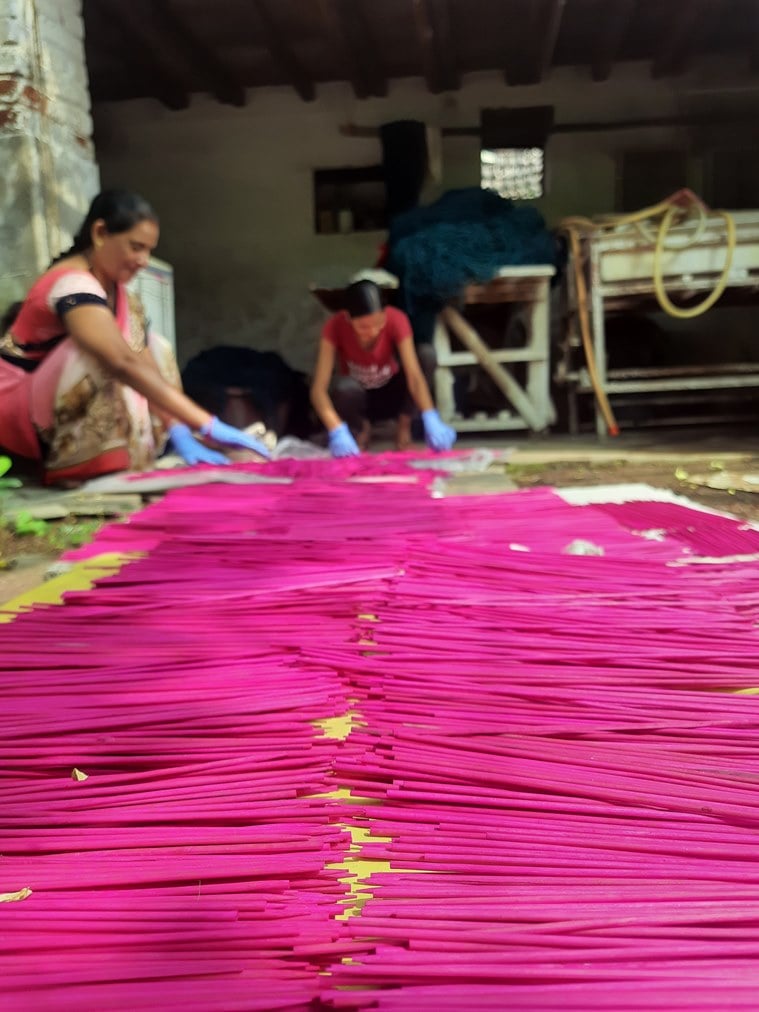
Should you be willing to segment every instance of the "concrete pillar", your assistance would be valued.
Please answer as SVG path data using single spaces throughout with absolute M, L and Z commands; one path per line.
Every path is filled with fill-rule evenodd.
M 0 313 L 13 301 L 22 297 L 32 281 L 56 255 L 67 248 L 100 184 L 93 146 L 81 0 L 0 0 Z

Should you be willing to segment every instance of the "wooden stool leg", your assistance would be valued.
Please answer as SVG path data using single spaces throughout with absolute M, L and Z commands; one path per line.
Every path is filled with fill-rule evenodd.
M 477 362 L 490 376 L 530 429 L 540 433 L 546 426 L 546 422 L 542 414 L 538 412 L 526 393 L 503 366 L 497 362 L 492 352 L 474 329 L 457 310 L 449 306 L 443 312 L 443 319 L 469 351 L 473 354 Z
M 527 363 L 527 374 L 526 391 L 531 402 L 546 427 L 556 421 L 556 412 L 550 394 L 550 333 L 549 288 L 548 281 L 541 281 L 538 286 L 538 298 L 526 307 L 527 345 L 530 349 L 538 353 L 540 357 Z
M 435 325 L 433 343 L 437 361 L 434 380 L 434 397 L 439 414 L 444 421 L 451 422 L 454 417 L 456 409 L 454 394 L 454 377 L 451 368 L 440 363 L 446 362 L 451 351 L 449 334 L 443 322 L 438 318 Z

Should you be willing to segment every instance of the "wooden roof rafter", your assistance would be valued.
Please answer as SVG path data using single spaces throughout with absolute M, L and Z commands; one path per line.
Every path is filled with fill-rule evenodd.
M 523 61 L 522 57 L 525 47 L 528 43 L 533 21 L 531 9 L 523 0 L 509 0 L 504 5 L 501 19 L 503 36 L 503 76 L 507 84 L 514 85 L 520 83 L 520 75 L 523 71 Z
M 655 78 L 682 73 L 693 58 L 706 22 L 706 16 L 712 9 L 712 0 L 688 0 L 687 4 L 673 6 L 666 8 L 666 15 L 661 31 L 661 44 L 655 54 L 652 65 L 652 74 Z
M 759 6 L 755 6 L 751 11 L 751 20 L 748 26 L 749 44 L 749 62 L 750 70 L 754 73 L 759 73 Z
M 316 98 L 316 88 L 313 81 L 304 70 L 274 19 L 270 3 L 265 0 L 251 0 L 252 6 L 256 10 L 262 27 L 266 45 L 273 59 L 285 72 L 293 87 L 301 98 L 308 103 Z
M 544 0 L 542 18 L 538 14 L 538 22 L 539 30 L 536 34 L 538 43 L 535 49 L 533 66 L 530 74 L 530 83 L 540 83 L 552 64 L 567 0 Z M 542 39 L 540 35 L 541 29 L 543 32 Z
M 637 0 L 618 0 L 613 4 L 607 3 L 607 0 L 599 0 L 597 7 L 597 28 L 591 70 L 593 81 L 602 82 L 609 78 L 618 56 L 621 45 L 636 10 Z
M 367 19 L 360 0 L 318 0 L 319 8 L 325 28 L 333 48 L 342 54 L 356 97 L 363 98 L 371 96 L 385 97 L 388 88 L 387 79 L 380 62 Z
M 567 0 L 528 0 L 528 4 L 519 4 L 519 15 L 504 19 L 511 25 L 522 24 L 518 40 L 513 37 L 504 77 L 510 85 L 524 85 L 540 83 L 551 66 Z
M 457 90 L 461 87 L 461 79 L 455 60 L 450 17 L 447 0 L 411 0 L 415 24 L 421 50 L 425 77 L 430 91 L 434 93 Z
M 185 21 L 177 15 L 169 0 L 150 0 L 150 6 L 158 22 L 156 33 L 159 38 L 170 38 L 195 72 L 200 72 L 207 82 L 211 91 L 220 103 L 241 107 L 246 105 L 246 90 L 223 63 L 212 49 L 198 38 Z
M 368 88 L 363 81 L 362 76 L 346 46 L 338 16 L 333 0 L 316 0 L 325 35 L 331 52 L 335 54 L 342 62 L 355 94 L 359 98 L 365 98 L 369 95 Z
M 676 75 L 700 59 L 714 57 L 727 66 L 731 59 L 759 73 L 759 0 L 383 0 L 225 0 L 216 5 L 197 0 L 82 0 L 86 50 L 94 102 L 152 97 L 172 108 L 185 108 L 193 94 L 206 92 L 226 103 L 243 106 L 257 88 L 291 86 L 303 101 L 313 101 L 323 84 L 342 82 L 360 98 L 386 95 L 390 79 L 421 78 L 431 93 L 459 91 L 464 73 L 502 72 L 509 85 L 537 85 L 556 67 L 587 67 L 594 80 L 604 83 L 621 61 L 646 61 L 646 69 L 658 78 Z
M 125 4 L 117 0 L 102 0 L 99 9 L 101 14 L 118 27 L 124 43 L 120 51 L 130 67 L 139 78 L 151 82 L 154 95 L 166 107 L 175 111 L 186 109 L 190 103 L 190 88 L 187 80 L 167 67 L 166 60 L 146 19 L 136 3 Z

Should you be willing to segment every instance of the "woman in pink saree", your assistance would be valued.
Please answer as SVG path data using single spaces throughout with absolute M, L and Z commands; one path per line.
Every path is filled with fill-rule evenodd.
M 72 246 L 35 282 L 6 333 L 0 337 L 0 446 L 10 453 L 42 462 L 45 483 L 78 482 L 113 471 L 149 469 L 167 444 L 188 463 L 227 463 L 228 457 L 212 447 L 250 450 L 268 458 L 269 452 L 261 443 L 208 413 L 182 393 L 178 369 L 167 341 L 150 332 L 139 301 L 129 294 L 125 285 L 146 265 L 159 237 L 158 218 L 144 199 L 126 191 L 104 191 L 95 198 Z

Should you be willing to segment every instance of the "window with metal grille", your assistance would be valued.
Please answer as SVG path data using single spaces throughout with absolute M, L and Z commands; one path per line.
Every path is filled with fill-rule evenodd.
M 544 150 L 540 147 L 511 148 L 481 149 L 481 188 L 493 190 L 504 198 L 518 200 L 535 199 L 544 195 Z

